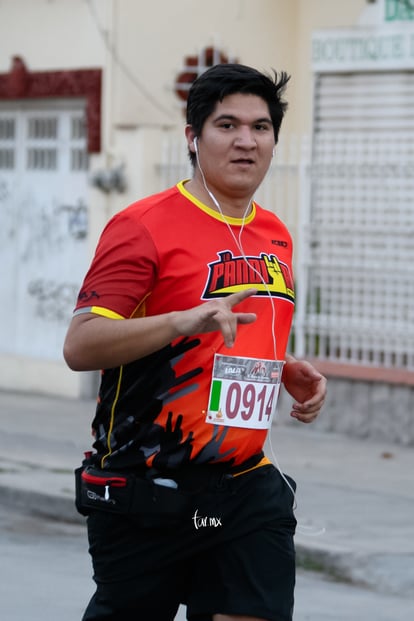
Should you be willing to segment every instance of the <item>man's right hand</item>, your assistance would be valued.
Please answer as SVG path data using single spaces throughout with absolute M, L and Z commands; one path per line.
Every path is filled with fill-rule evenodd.
M 242 313 L 234 312 L 233 308 L 242 301 L 256 293 L 256 289 L 250 289 L 232 294 L 226 297 L 210 301 L 188 310 L 171 313 L 171 317 L 173 324 L 176 328 L 178 335 L 187 336 L 191 336 L 195 334 L 211 332 L 217 330 L 221 331 L 226 347 L 231 348 L 234 344 L 236 336 L 238 324 L 248 324 L 256 321 L 256 314 L 252 313 Z

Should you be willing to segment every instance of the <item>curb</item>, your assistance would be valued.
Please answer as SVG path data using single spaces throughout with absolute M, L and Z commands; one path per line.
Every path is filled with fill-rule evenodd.
M 13 489 L 7 486 L 0 485 L 0 493 L 3 505 L 35 515 L 41 516 L 63 522 L 67 522 L 77 524 L 85 524 L 85 518 L 78 513 L 72 497 L 57 496 L 45 493 L 28 490 L 18 489 Z
M 369 589 L 378 593 L 407 598 L 411 598 L 414 591 L 414 568 L 411 555 L 396 554 L 394 555 L 374 553 L 360 554 L 345 549 L 325 548 L 312 546 L 308 547 L 296 542 L 296 550 L 297 566 L 306 570 L 320 572 L 338 581 Z M 400 571 L 396 576 L 395 567 L 400 567 Z

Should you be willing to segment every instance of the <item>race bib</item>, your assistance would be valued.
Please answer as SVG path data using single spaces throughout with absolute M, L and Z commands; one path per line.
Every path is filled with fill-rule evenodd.
M 253 429 L 266 429 L 270 427 L 277 402 L 279 392 L 284 361 L 227 356 L 216 354 L 215 356 L 206 422 L 211 424 Z

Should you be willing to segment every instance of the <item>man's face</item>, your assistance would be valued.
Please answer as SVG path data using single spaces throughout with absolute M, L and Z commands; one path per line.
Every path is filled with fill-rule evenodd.
M 225 198 L 251 198 L 264 177 L 269 167 L 275 142 L 272 122 L 267 104 L 260 96 L 237 93 L 225 97 L 222 102 L 218 102 L 212 113 L 206 120 L 197 142 L 200 163 L 208 187 L 216 195 Z M 191 128 L 188 128 L 187 136 L 191 149 Z M 197 164 L 194 175 L 200 175 Z

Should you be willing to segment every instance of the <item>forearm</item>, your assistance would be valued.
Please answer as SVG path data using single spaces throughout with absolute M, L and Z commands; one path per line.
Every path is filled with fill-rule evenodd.
M 257 319 L 254 313 L 240 313 L 232 311 L 235 305 L 254 294 L 257 290 L 249 289 L 229 295 L 225 298 L 209 301 L 190 309 L 152 316 L 130 319 L 111 319 L 90 313 L 76 315 L 70 324 L 64 347 L 64 357 L 69 367 L 73 370 L 81 371 L 111 368 L 134 361 L 161 349 L 179 336 L 189 336 L 219 330 L 227 347 L 233 346 L 238 324 L 251 323 Z
M 66 338 L 64 348 L 64 358 L 70 368 L 76 371 L 96 370 L 116 367 L 136 360 L 161 349 L 179 335 L 173 320 L 173 313 L 158 316 L 128 319 L 111 319 L 87 313 L 89 314 L 76 316 L 72 320 Z

